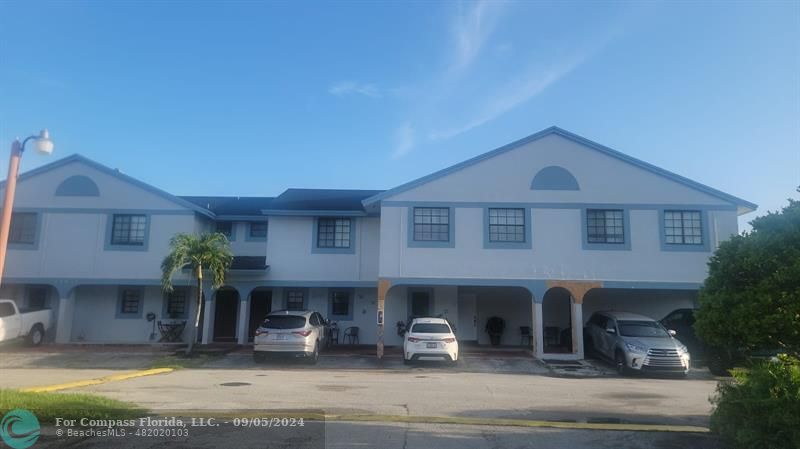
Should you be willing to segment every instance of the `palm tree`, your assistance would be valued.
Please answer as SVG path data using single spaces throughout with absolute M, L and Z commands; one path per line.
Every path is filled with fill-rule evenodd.
M 172 277 L 176 271 L 190 267 L 197 280 L 197 299 L 195 319 L 186 353 L 190 355 L 197 336 L 202 299 L 203 285 L 203 270 L 210 270 L 212 274 L 212 287 L 217 290 L 224 282 L 226 273 L 232 263 L 233 257 L 228 240 L 223 233 L 209 233 L 198 235 L 178 233 L 170 241 L 170 252 L 164 259 L 161 265 L 162 275 L 162 287 L 164 291 L 169 293 L 173 290 Z

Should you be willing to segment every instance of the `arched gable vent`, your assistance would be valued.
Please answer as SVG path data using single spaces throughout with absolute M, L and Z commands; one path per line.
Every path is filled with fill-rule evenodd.
M 558 166 L 549 166 L 540 170 L 533 178 L 531 185 L 531 190 L 581 190 L 576 179 L 569 171 L 562 167 Z
M 57 196 L 99 196 L 99 189 L 95 182 L 86 176 L 80 175 L 76 175 L 68 178 L 61 182 L 57 188 L 55 194 Z

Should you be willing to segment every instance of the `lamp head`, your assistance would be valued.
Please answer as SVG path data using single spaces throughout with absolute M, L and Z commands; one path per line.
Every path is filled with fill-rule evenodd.
M 36 151 L 41 154 L 46 155 L 52 154 L 54 147 L 54 142 L 50 139 L 48 129 L 44 129 L 40 132 L 39 136 L 34 139 L 34 143 Z

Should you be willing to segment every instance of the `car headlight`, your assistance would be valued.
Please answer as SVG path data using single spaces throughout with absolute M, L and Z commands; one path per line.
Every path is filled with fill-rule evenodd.
M 632 342 L 626 342 L 625 345 L 626 349 L 632 352 L 639 353 L 645 353 L 647 352 L 647 348 L 642 345 L 638 343 Z

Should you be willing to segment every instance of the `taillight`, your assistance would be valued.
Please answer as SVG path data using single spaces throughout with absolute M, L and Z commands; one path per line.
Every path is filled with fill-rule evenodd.
M 414 343 L 421 341 L 421 339 L 414 337 L 408 337 L 408 341 Z
M 446 343 L 452 343 L 456 341 L 455 338 L 446 338 L 442 340 Z
M 292 332 L 292 334 L 299 335 L 305 337 L 309 336 L 311 333 L 311 331 L 310 330 L 307 330 L 303 331 L 296 331 Z
M 265 329 L 261 328 L 257 328 L 255 332 L 255 336 L 259 336 L 268 334 L 268 331 Z

